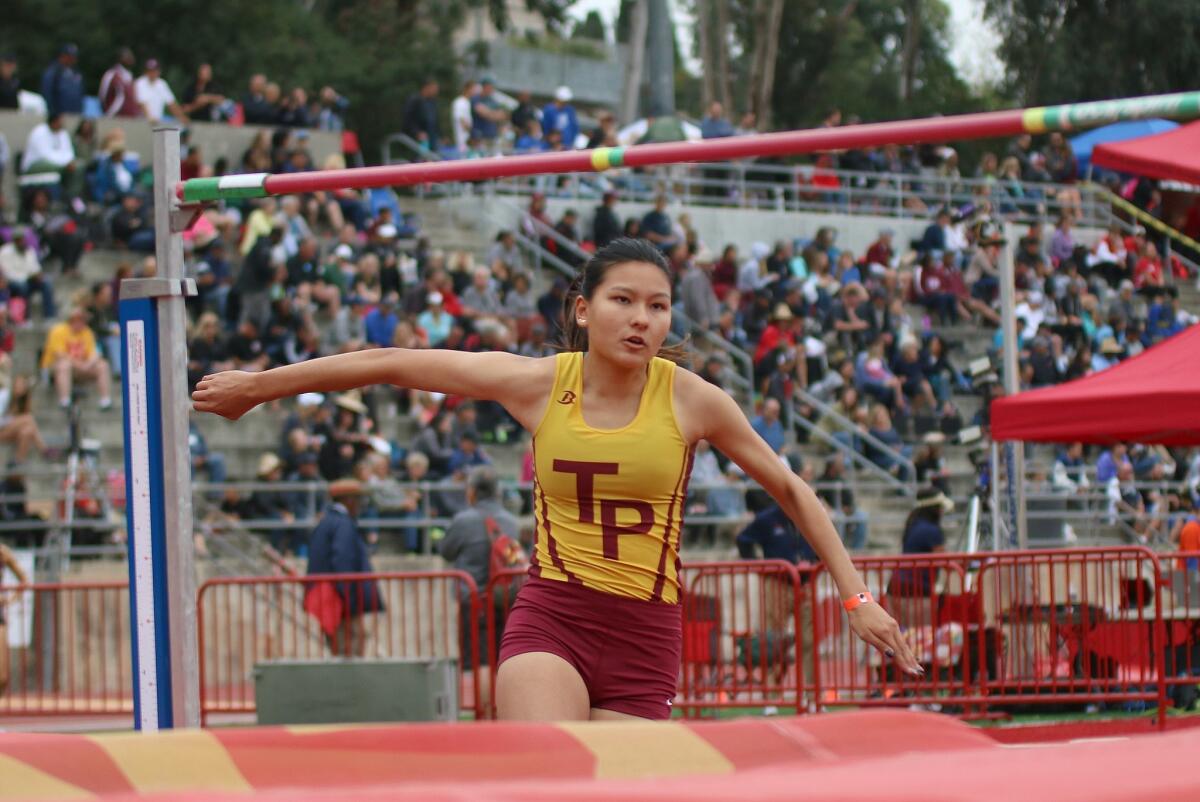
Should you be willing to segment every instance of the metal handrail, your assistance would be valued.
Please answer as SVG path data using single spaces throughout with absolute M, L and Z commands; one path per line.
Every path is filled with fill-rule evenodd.
M 396 163 L 391 159 L 392 144 L 400 143 L 417 156 L 417 161 L 443 161 L 441 155 L 423 146 L 417 141 L 402 132 L 398 132 L 390 135 L 384 139 L 381 145 L 381 164 L 386 165 Z
M 969 554 L 973 554 L 979 551 L 979 533 L 981 502 L 979 495 L 973 495 L 968 508 L 967 529 L 967 540 L 965 552 Z
M 1084 184 L 1110 203 L 1110 206 L 1114 206 L 1131 215 L 1141 223 L 1153 229 L 1184 246 L 1200 253 L 1200 243 L 1151 215 L 1127 200 L 1114 193 L 1106 187 L 1092 182 Z M 1128 228 L 1132 228 L 1131 224 L 1121 220 L 1122 224 Z
M 1164 265 L 1164 277 L 1169 284 L 1174 284 L 1175 278 L 1171 260 L 1177 260 L 1184 265 L 1192 276 L 1200 278 L 1200 264 L 1176 250 L 1170 248 L 1172 240 L 1200 254 L 1200 244 L 1177 230 L 1163 223 L 1134 205 L 1103 187 L 1097 187 L 1097 192 L 1106 196 L 1112 206 L 1117 206 L 1133 217 L 1135 221 L 1148 224 L 1167 239 L 1165 253 L 1161 254 Z M 1132 233 L 1136 226 L 1135 222 L 1110 214 L 1109 224 L 1116 224 L 1123 232 Z
M 777 165 L 737 162 L 712 162 L 699 165 L 678 165 L 669 178 L 652 172 L 645 179 L 629 179 L 629 171 L 614 172 L 612 180 L 621 185 L 625 200 L 649 202 L 668 184 L 680 188 L 683 199 L 690 205 L 772 209 L 779 211 L 814 211 L 850 214 L 867 212 L 887 216 L 928 220 L 931 206 L 966 206 L 985 199 L 993 203 L 995 213 L 1021 221 L 1039 221 L 1056 215 L 1061 205 L 1058 199 L 1062 190 L 1074 190 L 1080 195 L 1082 216 L 1079 221 L 1084 226 L 1105 226 L 1111 216 L 1111 207 L 1087 184 L 1016 182 L 1024 196 L 1019 198 L 1003 194 L 1008 183 L 989 178 L 950 177 L 924 174 L 828 170 L 810 165 Z M 594 176 L 571 173 L 557 191 L 560 196 L 575 200 L 597 198 L 601 192 Z M 532 178 L 499 179 L 490 183 L 494 190 L 503 194 L 528 195 L 540 190 Z M 811 183 L 813 175 L 836 178 L 837 185 L 817 186 Z M 907 199 L 920 198 L 924 208 L 910 208 Z M 450 192 L 466 192 L 465 188 L 446 189 Z
M 915 496 L 915 466 L 909 459 L 866 431 L 861 430 L 849 419 L 805 389 L 797 387 L 794 392 L 799 399 L 812 406 L 824 416 L 831 417 L 841 429 L 852 434 L 886 455 L 893 461 L 902 465 L 906 470 L 908 480 L 904 482 L 896 481 L 905 491 L 906 495 Z M 813 427 L 818 428 L 814 421 Z
M 809 420 L 794 409 L 791 415 L 793 425 L 798 425 L 808 433 L 841 454 L 851 464 L 877 476 L 893 489 L 898 490 L 910 497 L 915 495 L 913 480 L 903 481 L 867 458 L 858 451 L 837 439 L 822 429 L 814 422 Z M 909 473 L 910 478 L 914 475 Z

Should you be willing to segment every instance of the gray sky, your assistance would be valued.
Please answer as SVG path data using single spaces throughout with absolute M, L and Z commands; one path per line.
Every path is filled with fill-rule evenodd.
M 951 32 L 952 36 L 951 59 L 961 75 L 969 84 L 976 85 L 999 81 L 1003 71 L 995 55 L 999 37 L 991 27 L 984 23 L 982 10 L 983 0 L 944 0 L 951 9 Z M 570 11 L 573 16 L 583 18 L 592 10 L 599 11 L 611 31 L 620 6 L 619 0 L 578 0 Z M 676 20 L 681 45 L 685 53 L 691 53 L 692 22 L 691 15 L 684 10 L 679 0 L 670 0 Z M 693 71 L 698 71 L 699 65 L 695 60 L 688 58 Z

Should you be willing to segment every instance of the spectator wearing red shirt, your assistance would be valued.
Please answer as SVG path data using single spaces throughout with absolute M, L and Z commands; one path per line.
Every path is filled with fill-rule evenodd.
M 1147 242 L 1137 263 L 1134 270 L 1134 285 L 1139 291 L 1151 287 L 1161 287 L 1165 286 L 1164 267 L 1156 247 L 1153 243 Z
M 946 265 L 940 259 L 935 259 L 932 253 L 927 253 L 922 257 L 920 279 L 920 289 L 922 302 L 932 314 L 936 314 L 938 322 L 943 325 L 957 323 L 959 319 L 959 306 L 958 299 L 953 287 L 954 279 Z
M 737 276 L 739 264 L 737 246 L 729 243 L 724 249 L 720 259 L 715 266 L 712 274 L 713 288 L 719 300 L 724 300 L 728 291 L 737 285 Z
M 206 171 L 201 148 L 197 145 L 191 144 L 188 149 L 187 154 L 180 164 L 181 180 L 184 181 L 204 176 Z
M 882 229 L 877 240 L 870 246 L 866 254 L 865 262 L 874 271 L 878 265 L 883 268 L 891 268 L 894 255 L 892 244 L 894 233 L 891 229 Z
M 0 354 L 7 355 L 12 353 L 15 346 L 15 330 L 11 324 L 8 313 L 7 305 L 0 303 Z
M 786 304 L 780 302 L 773 309 L 769 323 L 763 331 L 758 343 L 754 357 L 756 374 L 761 374 L 759 378 L 770 374 L 775 367 L 774 356 L 776 349 L 782 347 L 795 347 L 795 331 L 804 322 L 797 318 Z
M 143 112 L 134 89 L 134 79 L 131 70 L 135 63 L 134 53 L 127 47 L 122 47 L 118 52 L 117 62 L 103 74 L 98 91 L 101 106 L 106 117 L 141 117 Z

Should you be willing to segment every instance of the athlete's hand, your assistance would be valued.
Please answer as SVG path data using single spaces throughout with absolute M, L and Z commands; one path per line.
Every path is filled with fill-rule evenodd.
M 893 659 L 899 667 L 909 674 L 915 676 L 923 676 L 925 672 L 906 642 L 897 623 L 878 603 L 870 602 L 858 606 L 848 613 L 851 627 L 858 636 L 869 644 L 876 647 L 886 656 Z
M 231 370 L 204 377 L 197 385 L 192 395 L 193 407 L 196 411 L 216 414 L 231 420 L 236 420 L 260 403 L 254 392 L 256 374 L 243 371 Z

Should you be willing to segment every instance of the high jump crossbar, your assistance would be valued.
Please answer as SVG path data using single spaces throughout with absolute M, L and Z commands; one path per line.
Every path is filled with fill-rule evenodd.
M 176 195 L 183 203 L 192 203 L 326 191 L 461 181 L 474 181 L 530 175 L 602 171 L 622 167 L 642 167 L 687 162 L 706 162 L 882 146 L 951 141 L 1083 129 L 1118 121 L 1160 117 L 1183 119 L 1200 117 L 1200 90 L 1170 94 L 941 117 L 760 134 L 687 142 L 675 142 L 490 158 L 352 168 L 288 174 L 259 173 L 192 179 L 176 184 Z

